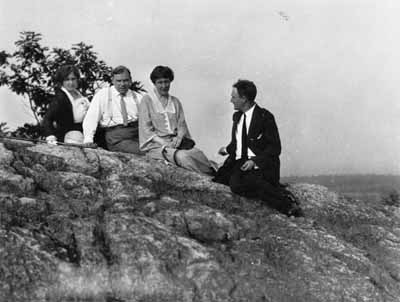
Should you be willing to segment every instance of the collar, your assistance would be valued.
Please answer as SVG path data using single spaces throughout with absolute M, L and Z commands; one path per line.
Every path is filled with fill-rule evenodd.
M 66 95 L 71 103 L 74 102 L 74 98 L 72 96 L 68 91 L 68 90 L 63 87 L 61 87 L 61 89 Z
M 119 92 L 116 90 L 115 86 L 112 85 L 111 87 L 111 91 L 113 95 L 115 95 L 119 97 L 123 96 L 124 98 L 127 97 L 132 96 L 133 98 L 133 94 L 132 90 L 128 89 L 128 90 L 125 95 L 123 95 Z
M 164 109 L 160 100 L 160 96 L 155 88 L 149 93 L 149 95 L 153 102 L 155 110 L 160 113 L 167 113 L 167 112 L 171 113 L 175 113 L 175 107 L 172 101 L 172 98 L 170 94 L 168 95 L 167 104 Z
M 74 99 L 70 93 L 63 87 L 59 88 L 66 94 L 71 103 L 73 103 L 80 99 L 85 98 L 77 89 L 75 90 L 79 96 L 78 98 Z
M 245 112 L 243 113 L 246 115 L 247 123 L 251 120 L 256 104 L 254 102 L 254 105 L 249 109 Z

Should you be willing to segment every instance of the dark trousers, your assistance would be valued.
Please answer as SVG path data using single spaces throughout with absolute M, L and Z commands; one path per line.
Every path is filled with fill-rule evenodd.
M 105 133 L 105 138 L 108 150 L 113 151 L 140 154 L 139 146 L 138 131 L 138 122 L 133 122 L 125 126 L 121 125 L 109 128 L 106 128 Z
M 272 184 L 264 175 L 263 171 L 254 169 L 247 171 L 243 171 L 239 168 L 243 165 L 244 160 L 236 160 L 221 167 L 218 171 L 216 176 L 213 181 L 227 185 L 230 187 L 232 192 L 245 197 L 256 198 L 264 201 L 269 206 L 285 214 L 287 214 L 293 206 L 293 201 L 286 196 L 288 192 L 278 184 Z

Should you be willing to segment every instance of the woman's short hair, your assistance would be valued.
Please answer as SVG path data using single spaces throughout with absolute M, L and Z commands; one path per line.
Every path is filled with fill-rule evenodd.
M 156 66 L 153 70 L 150 75 L 150 78 L 153 84 L 155 84 L 156 80 L 163 78 L 167 78 L 168 79 L 172 82 L 174 79 L 174 74 L 172 70 L 172 69 L 167 66 Z
M 80 74 L 79 70 L 76 66 L 72 65 L 62 65 L 56 72 L 54 78 L 54 82 L 56 85 L 56 86 L 60 87 L 64 84 L 63 83 L 71 73 L 77 78 L 78 84 L 80 79 Z
M 255 99 L 257 94 L 257 89 L 255 84 L 252 81 L 240 79 L 234 84 L 233 83 L 233 87 L 236 88 L 240 97 L 245 97 L 248 101 L 252 103 Z

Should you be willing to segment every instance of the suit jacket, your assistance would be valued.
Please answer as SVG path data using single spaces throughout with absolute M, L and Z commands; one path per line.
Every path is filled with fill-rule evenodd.
M 265 179 L 274 184 L 278 184 L 280 176 L 280 165 L 279 156 L 281 152 L 281 144 L 278 129 L 273 115 L 267 110 L 260 107 L 256 103 L 253 113 L 252 119 L 249 128 L 247 138 L 247 145 L 256 156 L 251 158 L 260 169 Z M 233 114 L 233 124 L 231 141 L 227 147 L 227 151 L 229 156 L 223 165 L 230 165 L 236 162 L 236 131 L 238 123 L 243 113 L 238 111 Z
M 73 130 L 83 131 L 81 123 L 75 124 L 74 121 L 72 105 L 66 94 L 61 90 L 57 89 L 55 94 L 43 119 L 42 123 L 43 135 L 46 136 L 55 135 L 57 138 L 57 140 L 62 142 L 66 133 Z

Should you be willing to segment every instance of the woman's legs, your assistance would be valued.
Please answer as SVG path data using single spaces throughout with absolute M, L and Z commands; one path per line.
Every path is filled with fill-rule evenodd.
M 173 148 L 165 148 L 164 151 L 160 148 L 156 148 L 147 152 L 147 157 L 154 159 L 165 160 L 178 166 L 189 170 L 201 173 L 210 175 L 214 172 L 209 161 L 202 151 L 196 148 L 193 148 L 189 150 L 180 150 Z
M 193 148 L 189 150 L 178 150 L 175 154 L 175 160 L 177 165 L 189 170 L 201 173 L 210 175 L 214 172 L 209 161 L 205 155 L 202 151 L 196 148 Z

